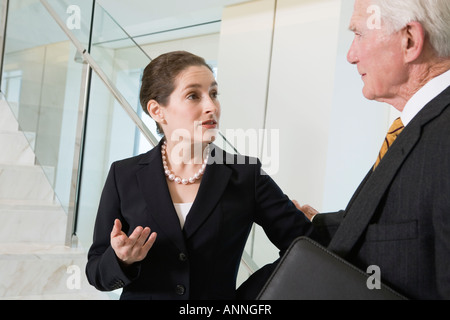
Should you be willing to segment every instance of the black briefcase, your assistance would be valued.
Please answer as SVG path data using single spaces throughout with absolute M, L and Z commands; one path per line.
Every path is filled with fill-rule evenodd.
M 293 242 L 257 298 L 259 300 L 403 300 L 407 299 L 387 286 L 378 282 L 376 286 L 372 285 L 371 275 L 364 272 L 310 239 L 302 236 Z

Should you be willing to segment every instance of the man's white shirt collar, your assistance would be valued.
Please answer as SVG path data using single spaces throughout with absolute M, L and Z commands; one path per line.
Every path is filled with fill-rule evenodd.
M 431 80 L 416 93 L 407 103 L 401 115 L 401 120 L 405 126 L 420 112 L 422 108 L 435 98 L 446 89 L 450 86 L 450 70 L 443 74 Z

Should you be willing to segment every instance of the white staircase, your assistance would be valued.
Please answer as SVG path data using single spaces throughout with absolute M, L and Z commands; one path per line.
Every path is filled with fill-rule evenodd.
M 24 133 L 20 131 L 18 124 L 7 103 L 0 99 L 0 299 L 109 299 L 108 295 L 99 292 L 87 283 L 85 275 L 86 251 L 80 248 L 69 248 L 64 246 L 67 216 L 63 209 L 55 199 L 54 191 L 40 166 L 35 165 L 35 156 Z

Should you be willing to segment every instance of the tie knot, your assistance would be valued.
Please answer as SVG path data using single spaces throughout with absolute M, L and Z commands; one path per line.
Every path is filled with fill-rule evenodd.
M 389 130 L 386 136 L 380 151 L 376 162 L 374 166 L 374 171 L 378 165 L 381 161 L 381 160 L 387 152 L 388 150 L 392 145 L 397 137 L 403 130 L 405 128 L 403 123 L 402 122 L 400 117 L 394 121 Z
M 400 117 L 394 121 L 389 130 L 388 135 L 391 135 L 398 136 L 404 128 L 404 123 L 403 125 L 402 121 Z

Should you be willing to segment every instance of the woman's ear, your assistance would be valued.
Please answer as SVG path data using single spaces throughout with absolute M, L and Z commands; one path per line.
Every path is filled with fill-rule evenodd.
M 163 107 L 155 100 L 150 100 L 147 105 L 147 110 L 150 116 L 158 123 L 165 123 Z
M 410 63 L 416 60 L 421 56 L 424 51 L 425 41 L 425 31 L 422 25 L 418 22 L 411 22 L 403 29 L 403 46 L 405 58 L 405 63 Z

